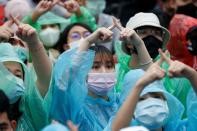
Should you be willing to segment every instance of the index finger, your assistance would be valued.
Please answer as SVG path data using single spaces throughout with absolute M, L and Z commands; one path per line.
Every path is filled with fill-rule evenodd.
M 113 22 L 116 27 L 121 31 L 125 28 L 121 25 L 120 20 L 119 20 L 114 17 L 113 18 Z
M 162 59 L 164 60 L 170 65 L 172 61 L 170 58 L 168 58 L 166 54 L 168 53 L 166 51 L 165 53 L 160 49 L 159 48 L 159 53 Z
M 115 25 L 114 24 L 110 26 L 106 29 L 113 30 L 115 26 Z
M 18 26 L 19 26 L 21 22 L 15 17 L 13 17 L 10 13 L 10 17 L 13 22 Z
M 160 59 L 155 62 L 156 64 L 160 66 L 161 65 L 163 65 L 161 64 L 165 61 L 164 60 L 161 56 Z

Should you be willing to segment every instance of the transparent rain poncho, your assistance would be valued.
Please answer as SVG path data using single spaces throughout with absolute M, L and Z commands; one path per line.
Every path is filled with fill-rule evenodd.
M 23 22 L 27 23 L 34 27 L 38 32 L 41 30 L 41 26 L 43 25 L 54 24 L 59 24 L 60 26 L 60 30 L 63 31 L 66 26 L 70 23 L 70 20 L 68 19 L 66 19 L 55 14 L 51 12 L 48 12 L 44 14 L 40 17 L 39 18 L 36 22 L 33 22 L 31 18 L 31 15 L 26 16 L 23 20 Z
M 163 93 L 166 98 L 169 110 L 169 116 L 168 121 L 164 127 L 164 131 L 186 131 L 184 130 L 191 131 L 195 131 L 195 130 L 197 127 L 196 123 L 197 121 L 197 110 L 196 112 L 197 104 L 197 97 L 194 91 L 192 90 L 190 90 L 190 92 L 188 96 L 188 100 L 187 105 L 188 103 L 188 107 L 187 112 L 188 110 L 187 118 L 183 120 L 181 120 L 182 115 L 184 111 L 184 107 L 178 99 L 166 91 L 162 82 L 163 81 L 156 81 L 143 88 L 145 89 L 141 92 L 140 96 L 142 96 L 145 94 L 152 92 L 159 92 Z M 125 77 L 123 86 L 124 88 L 120 96 L 120 106 L 123 104 L 126 98 L 130 93 L 133 89 L 137 81 L 141 78 L 144 73 L 144 71 L 140 69 L 136 70 L 132 70 L 127 73 Z M 110 120 L 108 125 L 105 129 L 105 131 L 107 131 L 111 130 L 112 123 L 115 118 L 115 116 L 113 116 Z M 139 125 L 133 118 L 132 123 L 130 123 L 130 126 L 134 126 Z
M 18 55 L 19 59 L 23 61 L 24 62 L 29 60 L 29 51 L 23 47 L 17 46 L 15 47 L 14 47 Z
M 122 43 L 120 42 L 116 42 L 114 46 L 115 46 L 115 50 L 118 61 L 118 63 L 116 65 L 116 73 L 118 74 L 116 87 L 115 86 L 116 92 L 121 92 L 123 82 L 125 74 L 131 69 L 128 65 L 129 65 L 129 60 L 130 62 L 131 57 L 124 52 L 123 53 L 122 47 Z
M 40 17 L 39 17 L 38 21 L 37 19 L 38 24 L 42 26 L 43 25 L 56 24 L 60 24 L 60 28 L 62 32 L 66 26 L 70 23 L 70 20 L 68 19 L 66 19 L 57 15 L 55 15 L 55 14 L 51 12 L 48 12 L 46 13 Z
M 108 94 L 109 98 L 109 101 L 99 98 L 94 98 L 88 95 L 88 91 L 87 87 L 86 80 L 88 74 L 91 69 L 94 59 L 94 51 L 88 50 L 90 51 L 79 52 L 75 49 L 71 49 L 61 55 L 57 61 L 54 70 L 54 79 L 55 83 L 53 86 L 53 97 L 51 109 L 50 113 L 50 117 L 64 124 L 68 120 L 70 120 L 77 125 L 79 125 L 79 131 L 90 130 L 99 131 L 104 129 L 107 124 L 110 117 L 116 112 L 117 108 L 117 102 L 118 98 L 113 91 Z
M 20 63 L 24 72 L 24 86 L 25 88 L 23 94 L 21 94 L 20 106 L 20 110 L 23 114 L 22 115 L 19 119 L 17 125 L 17 130 L 20 131 L 36 131 L 41 129 L 49 123 L 48 117 L 49 107 L 50 107 L 51 91 L 49 91 L 43 99 L 39 92 L 39 91 L 36 86 L 36 81 L 33 81 L 25 65 L 19 58 L 16 52 L 15 51 L 13 46 L 8 43 L 0 43 L 0 60 L 1 64 L 3 62 L 12 61 Z M 0 66 L 1 70 L 0 68 L 1 74 L 0 72 L 1 81 L 0 81 L 2 86 L 0 86 L 0 87 L 4 92 L 8 92 L 6 90 L 6 86 L 10 86 L 10 78 L 6 77 L 12 75 L 11 79 L 12 81 L 13 87 L 15 83 L 16 84 L 14 81 L 14 75 L 7 70 L 4 66 Z
M 162 80 L 164 84 L 167 91 L 176 97 L 181 101 L 185 108 L 187 108 L 186 103 L 187 96 L 190 89 L 191 89 L 191 85 L 187 79 L 183 78 L 174 78 L 172 79 L 167 76 Z M 129 61 L 133 60 L 132 59 L 132 57 L 126 54 L 122 49 L 122 44 L 125 44 L 123 43 L 116 43 L 115 47 L 116 51 L 116 54 L 118 58 L 118 64 L 117 68 L 118 72 L 118 79 L 116 87 L 116 91 L 119 92 L 124 88 L 123 83 L 124 78 L 128 71 L 132 70 L 129 66 Z M 169 66 L 168 64 L 164 62 L 161 67 L 167 71 L 167 70 Z M 155 59 L 156 60 L 160 58 L 159 54 Z M 186 117 L 186 111 L 183 116 L 184 117 Z
M 31 14 L 27 16 L 23 19 L 23 22 L 27 23 L 34 27 L 39 32 L 41 29 L 41 25 L 54 24 L 60 24 L 61 31 L 63 31 L 66 26 L 72 23 L 80 23 L 87 24 L 92 30 L 96 30 L 97 27 L 95 19 L 89 12 L 86 8 L 82 7 L 80 7 L 81 12 L 81 16 L 78 16 L 74 14 L 68 19 L 66 19 L 55 14 L 51 12 L 48 12 L 44 14 L 35 22 L 32 21 Z
M 45 127 L 42 131 L 69 131 L 69 129 L 65 126 L 61 124 L 57 123 L 53 123 Z

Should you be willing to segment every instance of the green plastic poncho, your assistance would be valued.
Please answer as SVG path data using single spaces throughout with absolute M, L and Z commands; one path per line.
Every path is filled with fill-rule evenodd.
M 51 91 L 48 91 L 44 98 L 40 95 L 38 88 L 36 86 L 35 81 L 33 81 L 28 71 L 26 66 L 18 57 L 13 47 L 13 46 L 8 43 L 1 43 L 0 46 L 0 62 L 13 61 L 20 63 L 23 69 L 24 73 L 24 84 L 25 88 L 23 94 L 21 95 L 20 106 L 19 108 L 22 113 L 22 115 L 19 119 L 17 123 L 17 131 L 36 131 L 40 130 L 48 124 L 49 124 L 48 115 L 50 105 L 51 97 Z M 4 75 L 1 74 L 6 73 L 5 69 L 2 69 L 2 66 L 0 66 L 1 70 L 0 77 L 4 79 L 5 80 L 1 82 L 0 90 L 1 88 L 5 93 L 6 91 L 6 86 L 9 85 L 9 78 L 5 77 L 8 75 L 4 74 Z M 14 75 L 11 73 L 10 73 L 10 74 Z
M 123 52 L 120 40 L 119 42 L 116 42 L 115 47 L 115 51 L 117 56 L 118 62 L 118 64 L 116 64 L 116 68 L 117 80 L 116 87 L 115 85 L 116 92 L 120 92 L 122 87 L 124 77 L 129 70 L 132 69 L 128 66 L 129 64 L 129 62 L 131 58 L 130 56 Z
M 70 17 L 71 21 L 71 23 L 82 23 L 88 25 L 94 32 L 97 28 L 97 25 L 95 19 L 85 7 L 81 6 L 80 8 L 82 15 L 80 16 L 78 16 L 74 14 Z
M 72 16 L 68 19 L 66 19 L 57 15 L 53 14 L 55 13 L 49 12 L 48 12 L 44 14 L 35 22 L 32 21 L 31 14 L 27 16 L 23 19 L 23 22 L 29 24 L 33 27 L 39 32 L 41 29 L 41 25 L 52 24 L 60 24 L 61 30 L 62 32 L 66 26 L 72 23 L 83 23 L 88 25 L 92 30 L 96 30 L 97 27 L 95 19 L 89 12 L 85 7 L 80 7 L 80 8 L 82 15 L 80 16 L 74 15 L 76 14 L 70 15 Z
M 68 19 L 64 19 L 64 18 L 54 14 L 55 13 L 49 12 L 48 12 L 44 14 L 35 22 L 32 21 L 31 15 L 29 15 L 25 17 L 24 16 L 23 22 L 29 24 L 33 27 L 39 32 L 41 30 L 41 26 L 43 25 L 54 24 L 60 24 L 60 30 L 63 31 L 66 26 L 70 23 L 70 20 Z

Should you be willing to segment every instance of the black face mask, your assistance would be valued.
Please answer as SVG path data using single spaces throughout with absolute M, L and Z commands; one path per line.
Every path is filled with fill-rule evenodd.
M 161 48 L 162 48 L 162 43 L 163 45 L 162 41 L 159 40 L 153 36 L 148 36 L 144 38 L 143 39 L 143 40 L 148 51 L 151 57 L 151 58 L 155 59 L 158 55 L 159 54 L 158 49 Z
M 197 39 L 195 38 L 191 39 L 190 38 L 191 44 L 192 45 L 188 45 L 188 49 L 191 54 L 193 55 L 197 55 Z

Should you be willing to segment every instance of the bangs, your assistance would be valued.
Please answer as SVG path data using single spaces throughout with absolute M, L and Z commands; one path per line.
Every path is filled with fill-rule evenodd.
M 99 45 L 95 46 L 94 46 L 89 49 L 96 51 L 95 52 L 95 60 L 98 60 L 102 62 L 102 63 L 111 62 L 113 66 L 114 67 L 115 67 L 115 63 L 113 57 L 113 56 L 110 50 L 109 51 L 106 47 L 102 46 L 97 46 Z

